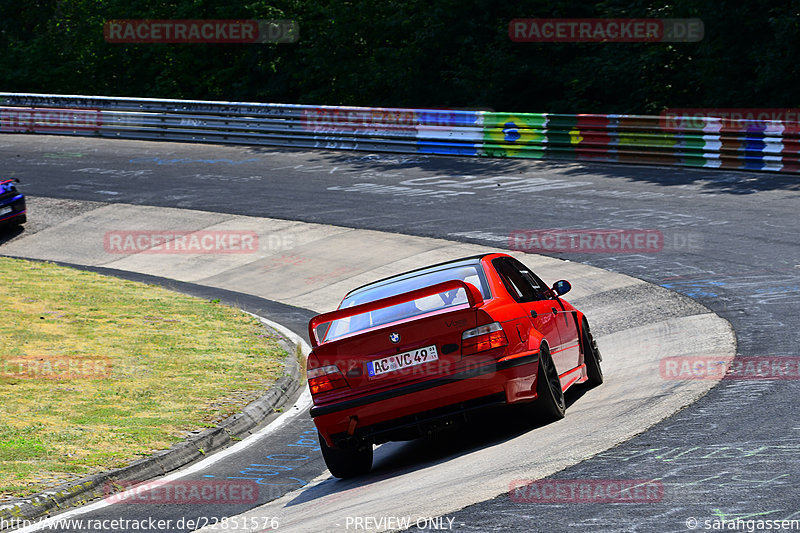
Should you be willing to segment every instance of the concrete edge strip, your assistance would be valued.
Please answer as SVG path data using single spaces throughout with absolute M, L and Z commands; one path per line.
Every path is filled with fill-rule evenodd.
M 121 468 L 98 474 L 22 499 L 0 504 L 0 519 L 33 520 L 46 516 L 52 511 L 85 504 L 89 501 L 109 495 L 108 484 L 116 482 L 141 482 L 178 469 L 226 447 L 233 442 L 244 437 L 263 422 L 267 416 L 286 404 L 301 386 L 302 370 L 298 356 L 307 352 L 307 348 L 300 338 L 282 325 L 250 312 L 244 311 L 260 320 L 265 327 L 274 331 L 279 337 L 279 344 L 288 352 L 284 364 L 284 373 L 265 394 L 244 407 L 242 411 L 225 419 L 216 428 L 211 428 L 178 443 L 168 449 Z

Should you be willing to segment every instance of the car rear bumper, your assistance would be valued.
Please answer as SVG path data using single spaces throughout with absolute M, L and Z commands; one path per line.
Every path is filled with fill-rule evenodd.
M 10 223 L 16 223 L 25 218 L 26 214 L 26 207 L 25 200 L 23 195 L 18 195 L 11 198 L 0 200 L 0 212 L 5 211 L 10 207 L 11 211 L 6 213 L 0 214 L 0 225 Z
M 330 447 L 349 447 L 392 440 L 405 440 L 463 421 L 467 413 L 493 405 L 535 399 L 535 378 L 538 367 L 538 351 L 513 358 L 467 369 L 457 373 L 410 384 L 389 390 L 323 405 L 316 405 L 309 410 L 317 428 Z

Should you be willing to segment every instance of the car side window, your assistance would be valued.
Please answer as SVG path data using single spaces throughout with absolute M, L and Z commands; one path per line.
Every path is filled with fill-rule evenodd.
M 495 268 L 500 276 L 501 280 L 514 299 L 519 302 L 528 302 L 542 299 L 540 290 L 535 286 L 535 282 L 516 266 L 511 262 L 503 258 L 499 258 L 492 261 Z
M 530 284 L 531 289 L 536 295 L 535 300 L 546 300 L 552 298 L 550 288 L 526 266 L 514 258 L 509 262 L 518 270 L 525 281 Z

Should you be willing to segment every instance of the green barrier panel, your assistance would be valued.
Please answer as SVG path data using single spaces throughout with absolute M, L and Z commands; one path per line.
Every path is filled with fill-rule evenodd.
M 526 113 L 514 114 L 492 113 L 483 113 L 484 137 L 483 155 L 494 157 L 528 157 L 539 158 L 544 157 L 544 145 L 547 141 L 544 131 L 546 127 L 548 118 L 547 114 Z
M 673 148 L 679 143 L 674 135 L 670 134 L 633 133 L 632 133 L 617 133 L 618 143 L 618 147 L 640 147 Z
M 547 137 L 548 143 L 559 147 L 559 158 L 564 159 L 573 159 L 577 157 L 576 147 L 583 139 L 577 127 L 578 121 L 578 117 L 574 115 L 551 115 L 548 122 Z
M 530 158 L 541 159 L 545 157 L 545 144 L 533 145 L 520 145 L 514 146 L 509 149 L 509 145 L 503 144 L 484 143 L 480 151 L 482 156 L 493 157 L 503 157 Z

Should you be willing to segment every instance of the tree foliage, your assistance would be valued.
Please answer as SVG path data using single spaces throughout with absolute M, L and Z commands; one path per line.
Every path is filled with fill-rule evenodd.
M 0 0 L 0 87 L 1 91 L 351 105 L 420 107 L 475 107 L 534 112 L 657 113 L 668 107 L 796 107 L 800 45 L 800 0 L 742 3 L 725 0 L 606 0 L 592 3 L 552 0 L 505 2 L 494 0 L 383 0 L 154 0 Z M 508 25 L 513 18 L 551 18 L 609 17 L 702 18 L 706 37 L 698 43 L 519 43 L 509 40 Z M 121 44 L 105 42 L 102 25 L 110 19 L 292 19 L 300 23 L 300 41 L 292 44 Z

